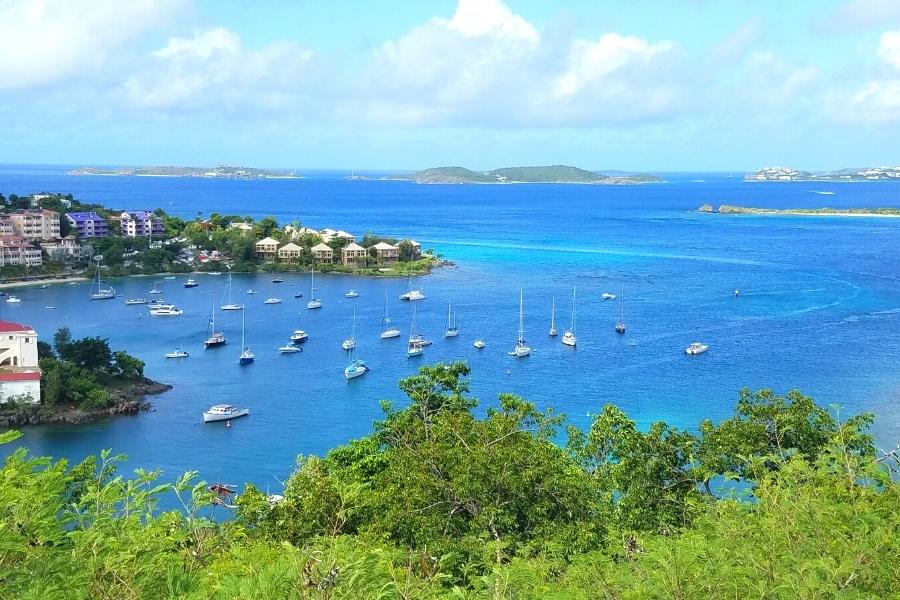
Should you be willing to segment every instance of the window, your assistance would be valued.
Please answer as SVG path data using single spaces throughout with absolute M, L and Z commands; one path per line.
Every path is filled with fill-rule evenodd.
M 24 337 L 24 342 L 26 343 L 30 343 L 30 338 L 26 337 L 25 339 Z

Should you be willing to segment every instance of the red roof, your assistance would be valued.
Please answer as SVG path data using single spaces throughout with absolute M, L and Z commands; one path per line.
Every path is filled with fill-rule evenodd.
M 29 333 L 34 331 L 31 327 L 18 323 L 8 321 L 4 321 L 0 320 L 0 333 L 5 333 L 18 332 Z
M 25 381 L 39 381 L 41 376 L 40 370 L 30 370 L 28 371 L 0 371 L 0 382 Z

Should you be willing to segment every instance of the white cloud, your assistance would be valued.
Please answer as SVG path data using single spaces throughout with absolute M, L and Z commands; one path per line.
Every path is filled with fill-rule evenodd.
M 877 26 L 882 26 L 886 23 L 900 18 L 900 3 L 896 0 L 845 0 L 843 4 L 819 21 L 819 25 L 825 32 L 850 32 Z
M 900 123 L 900 31 L 889 31 L 882 34 L 876 53 L 884 64 L 884 69 L 873 76 L 858 89 L 850 92 L 834 91 L 826 97 L 826 106 L 833 117 L 838 121 L 852 123 L 885 124 Z
M 891 31 L 883 33 L 881 37 L 878 52 L 879 57 L 884 61 L 900 69 L 900 30 L 896 31 Z
M 182 5 L 180 0 L 0 0 L 0 89 L 22 89 L 45 85 L 98 72 L 119 47 L 150 28 L 168 19 Z
M 521 40 L 533 43 L 539 42 L 540 36 L 534 27 L 520 16 L 515 14 L 500 0 L 459 0 L 457 8 L 453 17 L 447 24 L 448 29 L 458 32 L 467 37 L 478 37 L 489 36 L 507 40 Z M 444 20 L 436 19 L 441 24 Z

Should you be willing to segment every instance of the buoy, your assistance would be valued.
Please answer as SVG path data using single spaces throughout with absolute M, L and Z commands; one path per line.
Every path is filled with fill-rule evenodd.
M 227 420 L 225 426 L 226 428 L 230 428 L 231 426 L 230 420 Z

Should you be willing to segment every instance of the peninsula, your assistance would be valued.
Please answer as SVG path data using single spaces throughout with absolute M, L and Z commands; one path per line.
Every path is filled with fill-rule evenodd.
M 648 174 L 635 174 L 609 175 L 599 172 L 586 170 L 571 166 L 561 165 L 547 166 L 508 167 L 482 172 L 473 171 L 463 167 L 435 167 L 412 173 L 399 178 L 423 184 L 463 184 L 467 183 L 484 184 L 544 183 L 612 185 L 628 185 L 663 182 L 663 178 Z
M 838 209 L 825 207 L 819 208 L 799 208 L 779 209 L 746 207 L 729 205 L 721 205 L 717 210 L 707 203 L 698 208 L 697 212 L 727 214 L 762 215 L 800 216 L 844 216 L 867 217 L 900 217 L 900 208 L 890 208 L 886 207 L 876 208 L 854 208 Z
M 80 167 L 68 171 L 67 175 L 84 176 L 142 176 L 165 177 L 190 177 L 232 179 L 267 179 L 300 178 L 294 171 L 264 169 L 226 165 L 213 167 L 187 167 L 165 166 L 137 167 L 113 167 L 109 168 L 89 167 Z
M 852 168 L 819 173 L 806 171 L 785 167 L 765 167 L 745 176 L 744 181 L 793 181 L 818 182 L 822 181 L 833 182 L 882 181 L 891 180 L 900 182 L 900 167 Z

